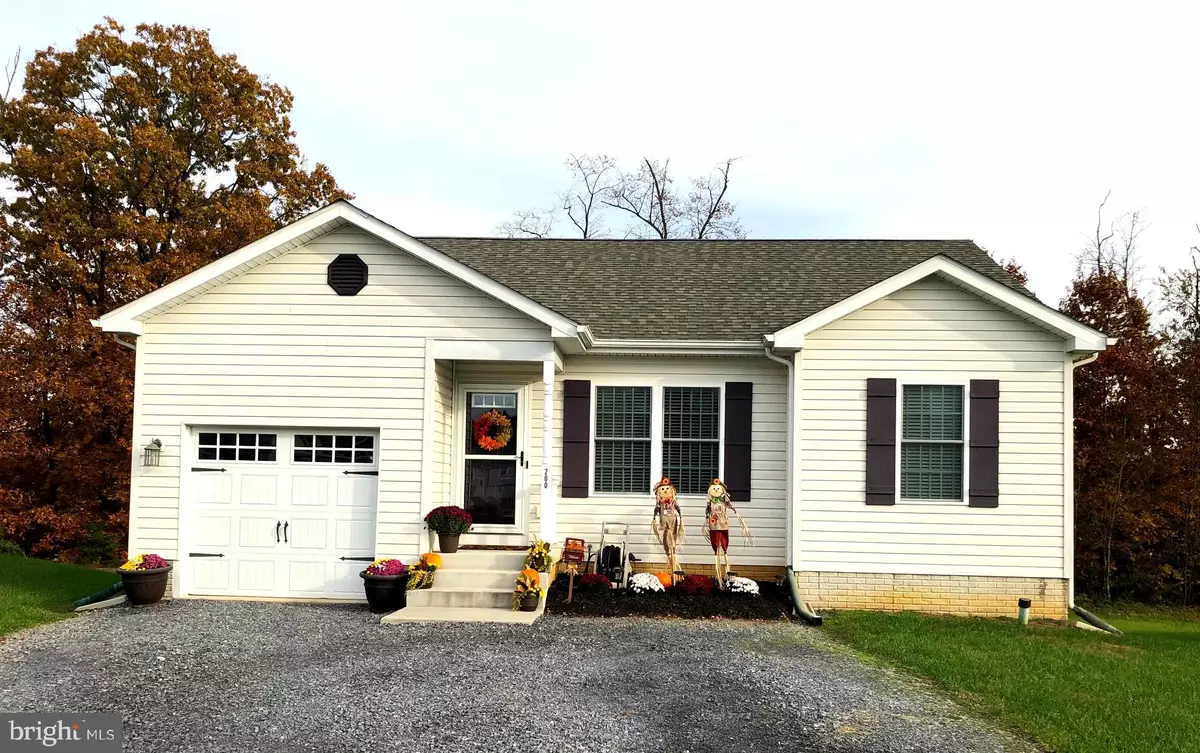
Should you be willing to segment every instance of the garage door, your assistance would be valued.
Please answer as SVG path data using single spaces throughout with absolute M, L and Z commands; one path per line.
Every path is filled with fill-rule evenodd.
M 363 599 L 363 588 L 358 574 L 373 556 L 378 487 L 378 434 L 373 432 L 272 428 L 256 429 L 211 427 L 193 431 L 194 462 L 190 468 L 191 524 L 186 533 L 190 595 Z

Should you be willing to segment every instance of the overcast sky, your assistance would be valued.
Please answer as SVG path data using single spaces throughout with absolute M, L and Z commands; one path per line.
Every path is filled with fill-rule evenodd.
M 1057 305 L 1074 270 L 1073 256 L 1094 224 L 1097 204 L 1111 188 L 1113 214 L 1141 208 L 1152 225 L 1142 238 L 1148 280 L 1160 266 L 1177 267 L 1200 238 L 1200 141 L 1197 137 L 1197 19 L 1145 4 L 1061 6 L 1056 16 L 1039 4 L 996 3 L 1007 15 L 967 15 L 947 5 L 899 4 L 909 12 L 895 16 L 885 4 L 858 6 L 856 15 L 830 15 L 822 8 L 845 4 L 605 2 L 388 4 L 225 2 L 57 2 L 10 6 L 0 27 L 0 52 L 70 45 L 108 11 L 130 29 L 138 22 L 180 23 L 209 28 L 218 51 L 235 53 L 253 71 L 290 88 L 296 98 L 293 122 L 302 150 L 311 160 L 325 162 L 361 207 L 413 234 L 491 235 L 514 208 L 547 204 L 567 180 L 561 162 L 571 152 L 603 152 L 631 165 L 644 156 L 670 158 L 681 176 L 735 155 L 733 194 L 751 237 L 972 238 L 1001 258 L 1014 257 L 1030 272 L 1032 286 L 1044 301 Z

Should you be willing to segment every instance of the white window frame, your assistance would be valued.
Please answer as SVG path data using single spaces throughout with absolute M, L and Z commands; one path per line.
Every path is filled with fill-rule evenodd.
M 589 498 L 645 499 L 653 493 L 653 487 L 662 478 L 664 430 L 664 388 L 712 388 L 717 390 L 720 416 L 718 443 L 718 477 L 724 477 L 725 426 L 727 418 L 725 408 L 725 382 L 693 377 L 668 376 L 619 379 L 599 381 L 592 379 L 590 400 L 589 431 Z M 651 435 L 650 478 L 648 488 L 643 492 L 614 493 L 597 491 L 595 487 L 596 420 L 597 400 L 597 391 L 598 387 L 649 387 L 651 391 Z M 696 494 L 678 494 L 681 499 L 704 499 L 707 495 L 706 490 Z
M 947 380 L 939 378 L 919 379 L 897 380 L 896 412 L 895 491 L 898 502 L 908 504 L 958 505 L 966 506 L 968 502 L 969 478 L 969 459 L 970 403 L 969 380 Z M 908 386 L 922 386 L 957 387 L 962 390 L 963 400 L 963 420 L 961 444 L 963 448 L 963 465 L 961 495 L 961 499 L 911 499 L 902 497 L 902 451 L 904 442 L 903 435 L 903 407 L 904 389 Z M 946 444 L 951 442 L 940 441 L 936 444 Z M 909 441 L 921 443 L 918 439 Z
M 247 448 L 255 450 L 256 460 L 241 460 L 236 457 L 232 460 L 223 460 L 219 458 L 221 448 L 230 446 L 220 444 L 220 434 L 231 432 L 211 430 L 207 427 L 200 427 L 196 430 L 194 439 L 196 462 L 207 464 L 235 463 L 258 466 L 275 466 L 281 463 L 281 451 L 280 446 L 283 436 L 281 432 L 269 429 L 263 430 L 247 430 L 243 429 L 232 432 L 237 435 L 246 434 L 255 434 L 255 446 Z M 214 459 L 199 459 L 199 452 L 201 448 L 200 441 L 200 434 L 213 433 L 219 434 L 217 444 L 204 446 L 216 448 L 218 457 Z M 256 459 L 258 449 L 276 449 L 276 459 L 273 461 Z M 276 443 L 274 448 L 258 444 L 258 436 L 264 434 L 275 435 Z M 242 447 L 235 437 L 235 456 Z

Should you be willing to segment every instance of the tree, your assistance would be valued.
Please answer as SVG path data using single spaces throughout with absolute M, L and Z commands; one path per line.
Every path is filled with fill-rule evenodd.
M 1159 283 L 1165 321 L 1163 331 L 1166 344 L 1164 386 L 1171 394 L 1171 410 L 1168 416 L 1168 441 L 1162 450 L 1166 475 L 1162 497 L 1169 515 L 1166 527 L 1168 533 L 1164 553 L 1178 582 L 1178 593 L 1169 595 L 1186 605 L 1193 603 L 1200 575 L 1200 435 L 1200 246 L 1190 248 L 1190 267 L 1169 274 L 1164 271 Z
M 689 179 L 690 188 L 685 195 L 676 185 L 668 160 L 661 162 L 646 157 L 633 172 L 622 171 L 616 161 L 606 155 L 570 156 L 565 164 L 573 177 L 571 187 L 557 195 L 557 204 L 549 210 L 533 209 L 514 212 L 514 218 L 498 225 L 499 232 L 508 237 L 549 237 L 553 233 L 559 211 L 564 211 L 575 232 L 584 238 L 605 237 L 612 229 L 607 224 L 614 215 L 627 221 L 614 231 L 623 237 L 666 239 L 678 238 L 707 239 L 745 238 L 746 232 L 736 215 L 736 206 L 728 197 L 733 158 L 718 164 L 711 172 Z
M 181 26 L 139 25 L 131 36 L 111 18 L 80 37 L 73 49 L 39 51 L 26 66 L 22 94 L 0 97 L 0 258 L 3 267 L 0 312 L 0 528 L 33 553 L 68 558 L 110 556 L 119 550 L 127 518 L 133 354 L 90 327 L 89 320 L 217 258 L 327 202 L 345 196 L 323 164 L 307 167 L 295 144 L 289 118 L 293 95 L 281 86 L 264 82 L 231 55 L 215 53 L 207 32 Z
M 1077 275 L 1084 277 L 1109 274 L 1120 280 L 1130 289 L 1136 285 L 1141 269 L 1138 259 L 1138 244 L 1140 236 L 1149 226 L 1142 216 L 1142 210 L 1131 210 L 1106 223 L 1104 216 L 1105 207 L 1111 195 L 1110 190 L 1098 206 L 1096 227 L 1092 236 L 1085 236 L 1088 242 L 1076 255 Z

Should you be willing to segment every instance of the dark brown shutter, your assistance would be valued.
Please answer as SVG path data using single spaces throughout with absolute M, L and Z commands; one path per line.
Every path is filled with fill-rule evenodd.
M 999 435 L 999 380 L 970 380 L 969 444 L 969 480 L 968 501 L 969 507 L 993 508 L 998 507 Z
M 896 379 L 870 378 L 867 382 L 866 490 L 866 505 L 894 505 L 896 501 L 896 413 L 897 383 Z
M 589 461 L 591 430 L 591 382 L 586 380 L 564 380 L 562 494 L 563 498 L 587 498 L 589 494 Z
M 749 501 L 751 493 L 751 454 L 752 436 L 753 382 L 726 382 L 725 390 L 724 476 L 723 480 L 734 502 Z

